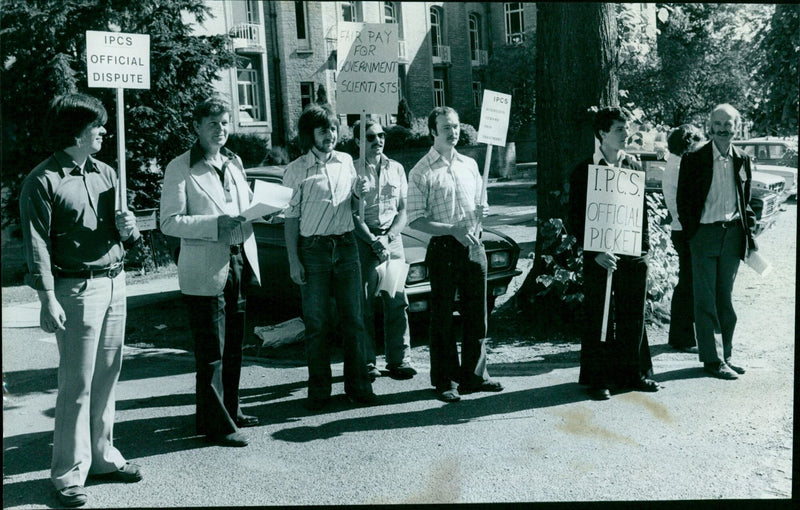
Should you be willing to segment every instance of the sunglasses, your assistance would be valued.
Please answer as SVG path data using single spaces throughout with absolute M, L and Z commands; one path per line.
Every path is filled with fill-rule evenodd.
M 366 134 L 366 140 L 369 142 L 374 142 L 376 139 L 376 137 L 383 139 L 385 138 L 385 132 L 380 132 L 378 133 L 370 133 Z

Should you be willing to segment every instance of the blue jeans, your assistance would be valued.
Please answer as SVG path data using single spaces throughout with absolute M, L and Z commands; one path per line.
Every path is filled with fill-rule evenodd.
M 328 312 L 330 298 L 334 297 L 343 340 L 344 376 L 344 388 L 348 395 L 364 395 L 372 392 L 372 387 L 367 373 L 365 348 L 366 336 L 362 313 L 362 295 L 360 266 L 355 234 L 349 232 L 341 235 L 300 237 L 298 255 L 305 270 L 306 282 L 301 288 L 303 316 L 305 324 L 305 345 L 309 376 L 308 397 L 315 399 L 327 399 L 331 396 L 330 339 L 329 332 L 333 324 Z
M 469 385 L 477 385 L 489 379 L 486 363 L 485 343 L 487 330 L 487 305 L 486 301 L 487 277 L 487 265 L 485 251 L 481 248 L 483 256 L 480 263 L 469 261 L 469 250 L 451 236 L 440 236 L 431 238 L 426 255 L 426 262 L 430 273 L 431 295 L 431 327 L 430 332 L 431 384 L 439 391 L 455 389 L 458 383 Z M 461 363 L 459 364 L 457 342 L 453 329 L 453 313 L 455 309 L 457 290 L 459 295 L 461 316 L 463 321 L 463 333 L 461 347 Z
M 385 356 L 387 369 L 396 368 L 404 364 L 409 364 L 411 351 L 410 340 L 410 332 L 408 318 L 408 301 L 404 288 L 399 290 L 393 297 L 382 291 L 376 298 L 375 293 L 378 286 L 378 276 L 375 268 L 381 263 L 370 246 L 366 242 L 359 240 L 358 244 L 365 298 L 364 311 L 364 320 L 368 338 L 366 349 L 367 363 L 374 367 L 376 362 L 376 345 L 374 315 L 375 300 L 379 300 L 383 307 L 384 341 Z M 401 236 L 389 244 L 389 252 L 390 258 L 404 260 L 404 253 Z

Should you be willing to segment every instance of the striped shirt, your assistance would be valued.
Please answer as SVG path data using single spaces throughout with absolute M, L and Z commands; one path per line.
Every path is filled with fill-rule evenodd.
M 399 163 L 384 156 L 380 157 L 380 173 L 375 165 L 367 164 L 365 176 L 368 182 L 369 190 L 361 197 L 365 204 L 364 214 L 367 227 L 385 229 L 390 227 L 398 213 L 399 204 L 406 199 L 408 191 L 408 184 L 403 166 Z M 363 164 L 360 159 L 355 162 L 356 170 L 360 172 Z
M 719 221 L 729 221 L 738 217 L 738 201 L 734 173 L 732 151 L 734 147 L 730 146 L 726 154 L 720 153 L 715 143 L 712 140 L 713 168 L 712 181 L 706 199 L 699 223 L 707 224 Z
M 476 223 L 475 212 L 476 205 L 481 203 L 482 181 L 477 164 L 474 160 L 453 150 L 451 162 L 447 160 L 432 147 L 429 152 L 415 165 L 409 174 L 407 215 L 409 224 L 423 216 L 433 221 L 472 229 Z M 484 216 L 488 211 L 488 203 L 484 202 Z
M 317 235 L 341 235 L 354 229 L 351 204 L 351 198 L 356 182 L 356 172 L 350 155 L 333 150 L 327 162 L 320 161 L 312 150 L 287 165 L 282 184 L 294 190 L 289 205 L 284 214 L 286 218 L 300 218 L 300 235 L 306 237 Z

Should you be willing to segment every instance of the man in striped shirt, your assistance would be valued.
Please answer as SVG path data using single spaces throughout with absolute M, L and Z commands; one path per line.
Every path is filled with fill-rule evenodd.
M 367 371 L 365 352 L 366 333 L 362 313 L 361 274 L 352 213 L 358 204 L 353 192 L 358 178 L 352 160 L 348 154 L 335 151 L 339 122 L 335 113 L 327 106 L 312 104 L 303 111 L 298 122 L 299 142 L 304 154 L 287 166 L 284 176 L 284 185 L 294 190 L 289 207 L 285 212 L 285 236 L 292 281 L 301 286 L 306 352 L 309 374 L 308 396 L 305 405 L 309 410 L 318 411 L 325 407 L 331 396 L 330 339 L 329 331 L 334 329 L 329 320 L 328 306 L 331 296 L 336 301 L 340 330 L 343 337 L 345 391 L 352 402 L 371 405 L 376 400 Z
M 411 227 L 433 235 L 427 249 L 426 260 L 430 276 L 431 292 L 431 332 L 430 336 L 431 380 L 439 399 L 446 402 L 460 401 L 460 393 L 470 393 L 478 391 L 502 391 L 503 385 L 490 379 L 486 366 L 485 344 L 487 328 L 487 264 L 485 251 L 480 240 L 480 233 L 475 231 L 478 217 L 482 217 L 488 206 L 482 196 L 482 184 L 476 161 L 459 153 L 454 149 L 459 139 L 460 125 L 457 112 L 450 107 L 436 107 L 429 115 L 428 126 L 434 141 L 432 149 L 414 166 L 409 175 L 408 202 L 408 220 Z M 457 345 L 453 329 L 453 317 L 457 291 L 460 297 L 459 311 L 463 321 L 461 361 L 459 366 Z

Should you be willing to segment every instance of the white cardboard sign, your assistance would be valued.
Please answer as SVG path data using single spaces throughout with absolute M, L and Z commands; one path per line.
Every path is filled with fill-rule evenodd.
M 338 27 L 336 108 L 338 114 L 381 113 L 396 113 L 399 100 L 398 56 L 399 48 L 396 24 L 386 24 L 339 22 Z
M 509 122 L 511 105 L 511 95 L 501 93 L 485 89 L 484 91 L 477 142 L 494 145 L 505 146 Z
M 641 255 L 645 185 L 645 172 L 626 168 L 595 165 L 588 165 L 587 196 L 583 250 L 637 256 Z
M 143 89 L 150 89 L 150 36 L 145 34 L 138 34 L 114 32 L 86 31 L 86 53 L 88 86 L 98 88 Z

